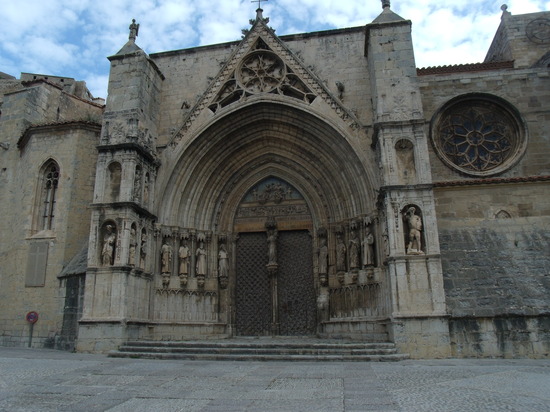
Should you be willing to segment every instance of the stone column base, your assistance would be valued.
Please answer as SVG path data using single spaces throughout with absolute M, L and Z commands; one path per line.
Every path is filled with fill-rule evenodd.
M 424 359 L 447 358 L 451 356 L 451 350 L 448 318 L 441 316 L 431 317 L 394 317 L 388 326 L 390 337 L 400 352 L 409 354 L 412 359 Z

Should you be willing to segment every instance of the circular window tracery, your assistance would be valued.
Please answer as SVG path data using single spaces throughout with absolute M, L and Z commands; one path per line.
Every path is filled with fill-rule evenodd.
M 243 88 L 253 93 L 270 92 L 280 85 L 286 75 L 286 67 L 283 61 L 273 52 L 265 50 L 258 50 L 253 52 L 243 60 L 238 71 L 238 79 Z
M 486 176 L 500 173 L 511 167 L 524 151 L 526 140 L 525 129 L 521 120 L 513 108 L 488 96 L 477 95 L 458 98 L 445 105 L 432 121 L 431 134 L 432 142 L 437 154 L 447 165 L 464 173 L 477 176 Z

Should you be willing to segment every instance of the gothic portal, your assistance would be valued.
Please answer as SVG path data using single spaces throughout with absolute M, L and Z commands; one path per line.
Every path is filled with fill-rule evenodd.
M 83 83 L 69 78 L 23 73 L 20 80 L 0 72 L 0 186 L 3 218 L 0 222 L 0 345 L 27 345 L 29 327 L 24 314 L 39 307 L 40 317 L 34 328 L 33 345 L 105 352 L 131 341 L 174 341 L 252 336 L 306 336 L 383 342 L 414 358 L 546 356 L 550 351 L 550 288 L 548 280 L 550 233 L 549 110 L 550 12 L 511 15 L 503 5 L 500 25 L 483 63 L 418 69 L 415 64 L 410 22 L 396 14 L 385 0 L 380 14 L 366 26 L 278 36 L 260 10 L 240 41 L 148 54 L 138 46 L 138 23 L 131 23 L 128 42 L 112 57 L 107 102 L 92 98 Z M 363 10 L 378 3 L 369 0 Z

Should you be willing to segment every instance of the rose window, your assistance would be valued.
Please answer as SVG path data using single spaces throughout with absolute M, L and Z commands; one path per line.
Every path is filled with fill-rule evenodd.
M 248 91 L 254 93 L 263 93 L 272 91 L 279 86 L 286 76 L 286 67 L 282 60 L 275 54 L 266 50 L 259 50 L 250 54 L 241 64 L 238 74 L 238 79 L 243 88 Z
M 524 140 L 520 120 L 513 110 L 508 109 L 494 102 L 479 98 L 462 99 L 462 100 L 443 109 L 432 124 L 432 141 L 436 151 L 442 160 L 450 166 L 464 173 L 481 176 L 496 174 L 501 172 L 510 167 L 522 152 Z

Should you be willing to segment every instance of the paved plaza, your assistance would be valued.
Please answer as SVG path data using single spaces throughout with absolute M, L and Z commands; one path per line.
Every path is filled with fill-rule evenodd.
M 550 411 L 550 360 L 515 360 L 489 359 L 403 361 L 394 363 L 336 362 L 272 362 L 178 361 L 109 358 L 103 355 L 79 354 L 58 351 L 17 348 L 0 348 L 0 411 L 132 411 L 183 411 L 187 412 L 202 411 L 423 411 Z

